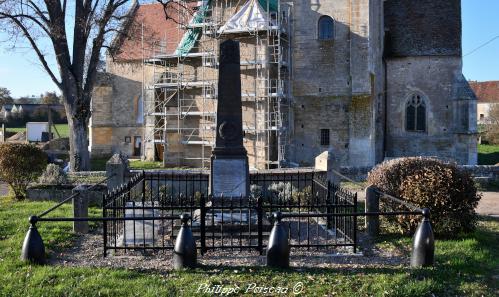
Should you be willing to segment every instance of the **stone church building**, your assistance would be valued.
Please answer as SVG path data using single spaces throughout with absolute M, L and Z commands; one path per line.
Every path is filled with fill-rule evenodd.
M 113 41 L 120 50 L 107 54 L 106 72 L 102 72 L 92 100 L 92 117 L 90 123 L 90 148 L 92 156 L 107 156 L 120 150 L 130 156 L 150 160 L 163 160 L 166 166 L 207 167 L 214 142 L 216 117 L 218 47 L 221 41 L 230 38 L 240 41 L 244 142 L 252 169 L 313 165 L 315 156 L 326 150 L 334 150 L 344 166 L 372 166 L 386 159 L 404 156 L 433 156 L 463 164 L 477 164 L 476 98 L 462 73 L 461 24 L 461 0 L 223 0 L 175 0 L 165 11 L 160 4 L 135 4 L 130 10 L 131 20 L 122 26 L 129 32 L 128 37 Z

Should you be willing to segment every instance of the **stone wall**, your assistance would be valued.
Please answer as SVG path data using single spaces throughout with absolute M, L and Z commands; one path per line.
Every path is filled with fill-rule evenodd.
M 151 76 L 152 72 L 149 66 L 142 66 L 142 61 L 133 61 L 129 62 L 117 61 L 113 61 L 108 57 L 107 72 L 100 77 L 92 98 L 92 117 L 90 123 L 90 139 L 91 155 L 94 157 L 107 157 L 116 152 L 122 152 L 130 156 L 134 156 L 133 142 L 135 137 L 140 137 L 144 144 L 145 137 L 143 129 L 144 121 L 141 105 L 143 101 L 142 96 L 142 84 L 143 76 Z
M 293 9 L 293 43 L 292 47 L 293 67 L 293 131 L 290 152 L 290 157 L 293 162 L 305 166 L 313 164 L 314 157 L 323 151 L 331 148 L 340 153 L 342 164 L 355 166 L 374 165 L 377 160 L 381 159 L 383 134 L 375 134 L 375 126 L 383 125 L 382 116 L 372 111 L 382 100 L 384 85 L 381 50 L 372 50 L 382 46 L 382 33 L 374 32 L 382 27 L 382 1 L 368 0 L 346 1 L 295 1 Z M 317 24 L 321 15 L 330 15 L 335 21 L 334 40 L 323 41 L 318 39 Z M 330 129 L 330 146 L 320 146 L 320 129 Z
M 439 55 L 454 56 L 461 57 L 461 0 L 387 0 L 384 5 L 386 28 L 388 29 L 387 36 L 387 56 L 397 57 Z
M 387 136 L 386 157 L 416 156 L 433 156 L 449 160 L 454 160 L 461 164 L 476 164 L 476 112 L 472 107 L 477 105 L 475 100 L 467 98 L 460 98 L 455 90 L 460 83 L 461 73 L 461 58 L 448 56 L 418 56 L 420 57 L 393 58 L 387 59 Z M 405 126 L 405 111 L 407 102 L 414 93 L 422 96 L 426 103 L 426 132 L 407 132 Z
M 385 69 L 383 57 L 385 37 L 384 6 L 385 0 L 370 0 L 369 33 L 369 68 L 371 84 L 371 121 L 375 131 L 370 136 L 370 140 L 373 147 L 371 158 L 374 158 L 374 164 L 381 162 L 384 158 L 385 118 L 385 88 L 386 84 L 385 79 Z
M 493 181 L 499 182 L 499 166 L 497 165 L 462 165 L 464 166 L 459 166 L 460 168 L 469 172 L 475 177 L 478 178 L 486 178 Z
M 73 191 L 74 186 L 35 186 L 27 188 L 27 199 L 31 201 L 52 201 L 59 202 L 69 197 L 73 194 L 72 189 Z M 107 191 L 107 186 L 99 186 L 88 192 L 89 199 L 89 204 L 93 206 L 102 206 L 102 202 L 103 196 Z M 71 201 L 67 202 L 71 204 Z

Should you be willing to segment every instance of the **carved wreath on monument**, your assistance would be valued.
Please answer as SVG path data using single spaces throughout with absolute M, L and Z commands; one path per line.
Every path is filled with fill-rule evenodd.
M 225 140 L 232 140 L 236 139 L 238 135 L 236 126 L 235 125 L 235 124 L 229 121 L 225 121 L 221 123 L 219 127 L 219 131 L 218 131 L 221 138 Z

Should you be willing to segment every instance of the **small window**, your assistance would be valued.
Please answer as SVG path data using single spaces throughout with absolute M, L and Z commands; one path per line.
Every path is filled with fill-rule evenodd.
M 483 120 L 484 118 L 484 114 L 480 114 L 480 120 Z
M 325 146 L 329 146 L 330 142 L 330 130 L 328 129 L 321 129 L 320 132 L 320 145 Z
M 420 95 L 412 95 L 406 106 L 406 130 L 414 132 L 422 132 L 426 131 L 426 106 L 424 101 Z
M 334 21 L 331 17 L 327 16 L 322 16 L 319 18 L 318 27 L 318 38 L 321 40 L 332 40 L 334 37 Z
M 131 137 L 129 136 L 125 136 L 125 143 L 128 143 L 126 144 L 131 143 Z

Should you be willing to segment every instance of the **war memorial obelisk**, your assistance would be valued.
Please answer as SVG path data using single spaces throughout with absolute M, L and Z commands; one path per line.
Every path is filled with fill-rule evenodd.
M 210 194 L 214 197 L 246 197 L 249 193 L 249 172 L 247 152 L 243 145 L 242 111 L 241 92 L 240 65 L 240 59 L 239 42 L 230 39 L 220 44 L 220 51 L 218 85 L 217 121 L 216 126 L 216 139 L 215 146 L 212 151 L 211 162 L 210 187 Z

